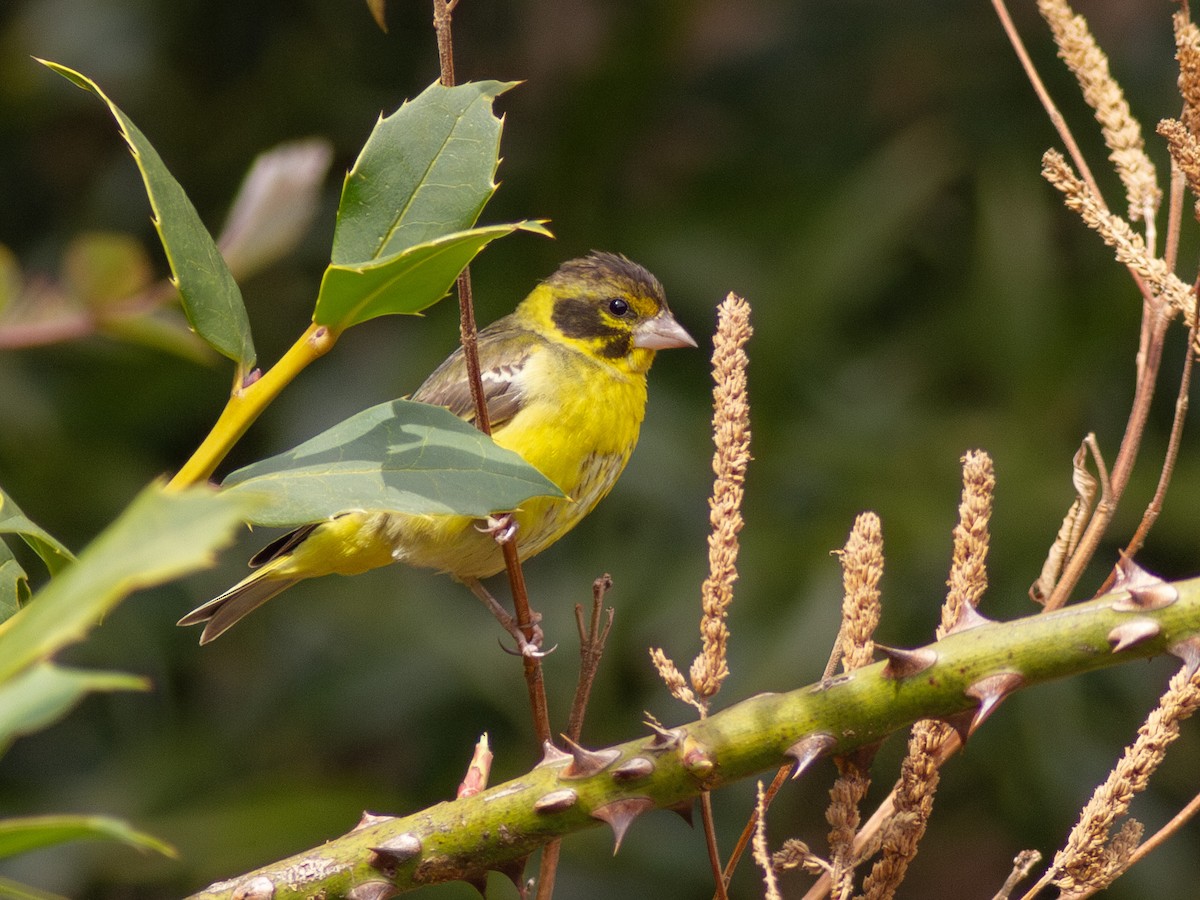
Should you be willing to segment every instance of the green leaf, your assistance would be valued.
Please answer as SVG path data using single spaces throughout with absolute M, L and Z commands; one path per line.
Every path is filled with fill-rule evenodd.
M 97 691 L 146 690 L 150 685 L 146 679 L 122 673 L 80 670 L 59 667 L 51 663 L 41 663 L 29 668 L 7 682 L 0 684 L 0 753 L 4 752 L 15 737 L 38 731 L 61 718 L 88 693 Z
M 218 493 L 205 486 L 169 493 L 156 484 L 141 492 L 119 518 L 83 551 L 76 562 L 59 574 L 16 614 L 0 625 L 0 685 L 33 664 L 43 661 L 67 644 L 80 640 L 103 616 L 131 592 L 162 583 L 211 564 L 214 551 L 229 541 L 237 524 L 250 516 L 251 499 Z
M 69 898 L 16 882 L 8 878 L 0 877 L 0 896 L 6 900 L 69 900 Z
M 409 248 L 375 262 L 356 265 L 330 265 L 323 278 L 314 314 L 314 322 L 340 330 L 381 315 L 417 313 L 444 297 L 459 274 L 489 242 L 518 230 L 550 235 L 541 222 L 526 222 L 482 227 L 445 236 Z
M 334 265 L 357 265 L 390 256 L 402 250 L 472 226 L 494 191 L 502 121 L 492 113 L 492 100 L 515 84 L 488 81 L 447 88 L 436 82 L 391 115 L 380 119 L 344 182 L 331 256 Z
M 178 852 L 170 845 L 152 836 L 136 830 L 125 821 L 105 816 L 81 815 L 48 815 L 42 816 L 0 819 L 0 858 L 75 840 L 115 840 L 141 850 L 150 850 L 175 859 Z
M 28 601 L 30 593 L 27 574 L 23 568 L 17 561 L 9 548 L 4 542 L 0 540 L 0 623 L 15 614 Z
M 365 410 L 290 451 L 235 471 L 224 481 L 227 495 L 254 494 L 263 500 L 250 521 L 257 524 L 287 527 L 321 520 L 349 509 L 383 510 L 422 514 L 455 514 L 483 517 L 497 511 L 512 510 L 532 496 L 564 496 L 556 487 L 517 454 L 496 445 L 491 439 L 444 408 L 398 399 Z
M 240 291 L 220 252 L 183 189 L 170 173 L 160 156 L 136 125 L 87 77 L 65 66 L 39 59 L 41 63 L 83 89 L 94 94 L 106 104 L 115 119 L 140 171 L 154 215 L 153 220 L 159 234 L 189 321 L 198 333 L 219 352 L 238 364 L 239 380 L 254 367 L 255 357 L 247 315 Z
M 88 232 L 72 238 L 64 253 L 62 264 L 63 283 L 70 295 L 89 308 L 102 311 L 107 307 L 128 300 L 151 284 L 153 279 L 151 263 L 141 242 L 130 235 L 110 232 Z
M 67 547 L 39 526 L 29 520 L 7 493 L 0 489 L 0 534 L 18 534 L 38 554 L 52 576 L 56 574 L 75 558 Z

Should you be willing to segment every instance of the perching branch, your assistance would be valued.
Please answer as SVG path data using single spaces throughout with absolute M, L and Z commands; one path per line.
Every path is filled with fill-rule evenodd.
M 604 822 L 612 826 L 619 845 L 633 819 L 650 809 L 678 807 L 701 793 L 776 767 L 782 757 L 793 756 L 802 772 L 822 756 L 841 755 L 875 742 L 923 717 L 949 719 L 968 732 L 1014 691 L 1048 681 L 1166 652 L 1183 656 L 1193 670 L 1200 659 L 1200 578 L 1171 584 L 1138 576 L 1125 587 L 1092 601 L 1006 623 L 986 622 L 965 615 L 959 629 L 917 651 L 888 651 L 888 660 L 785 694 L 761 694 L 700 720 L 600 751 L 551 752 L 543 763 L 519 778 L 464 799 L 438 805 L 411 816 L 369 823 L 321 846 L 200 892 L 196 899 L 272 897 L 276 900 L 297 900 L 320 893 L 327 897 L 381 898 L 427 884 L 463 879 L 474 881 L 497 869 L 519 880 L 526 856 L 552 839 Z

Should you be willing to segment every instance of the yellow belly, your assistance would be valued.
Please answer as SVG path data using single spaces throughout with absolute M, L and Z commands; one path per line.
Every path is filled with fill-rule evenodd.
M 518 453 L 564 491 L 568 499 L 533 497 L 515 511 L 517 551 L 523 560 L 549 547 L 579 522 L 611 490 L 635 447 L 647 399 L 644 373 L 609 372 L 612 367 L 594 362 L 599 371 L 556 366 L 552 352 L 530 360 L 526 367 L 525 402 L 521 410 L 492 435 L 497 444 Z M 477 530 L 478 520 L 469 517 L 355 512 L 339 516 L 314 531 L 279 570 L 279 574 L 306 577 L 328 573 L 355 574 L 396 561 L 450 573 L 461 578 L 483 578 L 503 570 L 503 555 L 494 538 Z

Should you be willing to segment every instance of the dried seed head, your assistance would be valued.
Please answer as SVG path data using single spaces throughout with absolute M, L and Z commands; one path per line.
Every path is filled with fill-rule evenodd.
M 1064 204 L 1078 214 L 1086 225 L 1097 232 L 1108 246 L 1113 249 L 1117 260 L 1141 278 L 1154 297 L 1163 300 L 1173 313 L 1180 313 L 1189 319 L 1196 308 L 1191 290 L 1169 269 L 1164 261 L 1150 255 L 1141 236 L 1135 233 L 1127 222 L 1111 213 L 1074 172 L 1059 152 L 1050 149 L 1043 156 L 1042 175 L 1064 195 Z
M 1108 59 L 1096 43 L 1084 18 L 1073 13 L 1066 0 L 1038 0 L 1038 8 L 1052 30 L 1062 58 L 1076 77 L 1086 102 L 1092 107 L 1110 152 L 1109 157 L 1125 187 L 1130 221 L 1152 220 L 1161 201 L 1155 168 L 1145 152 L 1140 123 L 1133 117 L 1119 85 L 1110 73 Z
M 982 451 L 976 450 L 965 453 L 961 460 L 963 484 L 958 521 L 953 533 L 953 555 L 950 573 L 947 581 L 948 593 L 942 612 L 942 620 L 937 633 L 939 637 L 958 627 L 968 610 L 973 611 L 977 608 L 987 587 L 986 562 L 989 544 L 989 523 L 992 510 L 995 487 L 994 467 L 989 455 Z
M 714 341 L 713 366 L 714 390 L 713 394 L 714 486 L 710 501 L 709 574 L 701 588 L 703 613 L 700 625 L 702 649 L 690 668 L 691 687 L 701 703 L 714 696 L 729 673 L 727 662 L 728 629 L 726 619 L 737 577 L 738 536 L 743 526 L 741 509 L 746 471 L 750 460 L 750 433 L 746 370 L 749 360 L 743 348 L 752 333 L 749 303 L 731 292 L 718 307 L 718 323 Z

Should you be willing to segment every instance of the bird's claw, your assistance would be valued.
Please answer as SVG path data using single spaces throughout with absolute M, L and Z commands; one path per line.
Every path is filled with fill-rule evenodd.
M 481 525 L 475 525 L 476 529 L 482 533 L 491 535 L 498 544 L 504 544 L 512 540 L 518 529 L 518 525 L 511 514 L 506 513 L 499 516 L 488 516 Z
M 502 641 L 498 641 L 502 650 L 510 655 L 534 659 L 541 659 L 548 656 L 557 649 L 557 644 L 547 649 L 542 649 L 537 643 L 530 641 L 522 636 L 518 642 L 518 646 L 514 649 L 505 646 Z
M 544 634 L 540 625 L 541 613 L 534 613 L 532 621 L 528 624 L 529 633 L 528 637 L 524 629 L 511 617 L 506 617 L 507 621 L 501 622 L 516 642 L 516 649 L 512 650 L 501 644 L 502 648 L 508 653 L 527 658 L 542 658 L 555 650 L 557 645 L 547 650 L 542 649 Z

